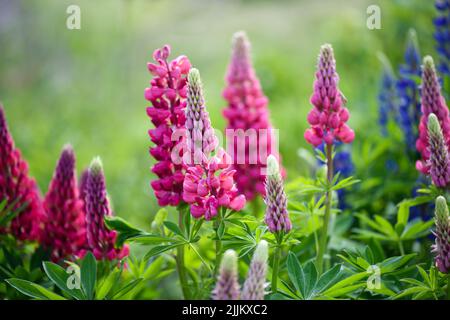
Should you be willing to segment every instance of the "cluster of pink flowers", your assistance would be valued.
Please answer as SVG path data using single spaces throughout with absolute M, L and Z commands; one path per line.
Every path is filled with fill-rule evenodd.
M 304 137 L 306 141 L 316 147 L 323 142 L 327 144 L 333 144 L 336 140 L 345 143 L 351 143 L 355 137 L 354 132 L 346 123 L 349 118 L 349 111 L 343 105 L 346 101 L 338 87 L 339 76 L 336 71 L 336 63 L 331 45 L 325 43 L 321 48 L 318 60 L 316 79 L 314 83 L 314 92 L 310 100 L 311 104 L 315 107 L 308 114 L 307 120 L 311 127 L 305 131 Z
M 231 61 L 229 65 L 226 77 L 227 85 L 223 92 L 223 96 L 229 104 L 222 114 L 228 119 L 227 130 L 234 130 L 232 131 L 242 130 L 245 132 L 250 129 L 255 131 L 255 139 L 246 139 L 244 135 L 241 137 L 234 135 L 233 140 L 228 142 L 229 153 L 233 155 L 233 167 L 236 171 L 235 178 L 239 192 L 243 193 L 248 200 L 252 200 L 258 193 L 262 195 L 265 194 L 263 169 L 265 165 L 266 156 L 273 153 L 271 145 L 271 131 L 272 127 L 269 120 L 268 101 L 261 88 L 260 82 L 256 75 L 252 64 L 250 52 L 250 42 L 244 32 L 239 32 L 234 35 Z M 256 163 L 250 163 L 251 153 L 256 153 Z M 265 150 L 264 159 L 259 158 L 259 150 Z M 267 134 L 261 135 L 261 129 L 266 130 Z M 240 158 L 244 158 L 244 163 L 239 163 Z
M 46 214 L 45 229 L 41 240 L 44 246 L 50 248 L 52 260 L 57 261 L 68 257 L 72 257 L 86 246 L 85 214 L 83 208 L 84 204 L 79 195 L 76 176 L 75 161 L 75 155 L 71 146 L 67 145 L 63 150 L 50 184 L 49 190 L 44 200 L 44 207 Z
M 170 205 L 175 206 L 179 204 L 182 196 L 184 173 L 182 163 L 176 163 L 171 160 L 172 152 L 174 148 L 180 141 L 182 137 L 173 141 L 172 136 L 175 131 L 184 128 L 186 119 L 184 111 L 186 105 L 187 75 L 191 66 L 187 57 L 181 56 L 169 62 L 167 60 L 170 54 L 170 47 L 167 45 L 162 48 L 154 51 L 153 56 L 156 63 L 149 63 L 148 68 L 154 77 L 150 83 L 150 87 L 145 89 L 145 98 L 151 102 L 152 106 L 147 108 L 147 114 L 156 128 L 149 130 L 149 135 L 155 146 L 150 149 L 150 153 L 157 162 L 152 168 L 152 172 L 159 177 L 150 183 L 154 191 L 160 206 L 165 206 Z
M 86 208 L 87 238 L 88 247 L 93 253 L 97 260 L 105 259 L 112 260 L 121 259 L 129 254 L 129 247 L 125 245 L 124 247 L 120 248 L 115 247 L 117 232 L 113 230 L 109 230 L 105 225 L 104 218 L 113 215 L 110 207 L 109 200 L 106 189 L 106 184 L 102 164 L 98 157 L 92 161 L 87 178 L 85 198 Z
M 244 195 L 239 195 L 238 191 L 235 185 L 233 177 L 235 172 L 231 167 L 229 156 L 221 148 L 217 151 L 216 156 L 211 156 L 211 152 L 217 147 L 217 139 L 214 134 L 206 107 L 205 107 L 200 76 L 198 69 L 192 68 L 189 73 L 186 114 L 187 118 L 186 122 L 187 150 L 183 156 L 187 170 L 183 185 L 183 200 L 191 205 L 191 214 L 196 218 L 204 216 L 207 221 L 218 214 L 219 207 L 224 207 L 238 211 L 242 209 L 246 202 Z
M 41 197 L 35 180 L 28 176 L 28 165 L 22 157 L 20 150 L 15 147 L 14 142 L 8 129 L 4 109 L 0 104 L 0 201 L 7 200 L 7 207 L 13 210 L 20 210 L 20 213 L 12 220 L 8 230 L 2 230 L 2 232 L 9 231 L 19 240 L 39 240 L 42 231 L 45 214 L 42 205 Z
M 419 136 L 416 142 L 416 147 L 423 159 L 416 161 L 416 169 L 425 174 L 430 174 L 430 144 L 427 125 L 430 114 L 433 113 L 437 117 L 444 139 L 444 141 L 448 151 L 450 151 L 450 122 L 449 111 L 444 98 L 441 93 L 441 90 L 438 78 L 436 72 L 433 60 L 429 55 L 424 58 L 422 77 L 421 100 L 421 108 L 422 114 L 419 126 Z

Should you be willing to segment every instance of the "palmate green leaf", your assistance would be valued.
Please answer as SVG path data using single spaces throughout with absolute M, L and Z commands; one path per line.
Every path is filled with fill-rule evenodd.
M 144 231 L 132 226 L 125 220 L 119 217 L 113 216 L 109 216 L 104 218 L 105 223 L 108 228 L 112 230 L 116 230 L 118 235 L 116 242 L 117 246 L 122 246 L 124 242 L 130 238 L 135 237 L 142 235 L 146 235 L 148 233 Z
M 151 248 L 143 258 L 147 260 L 154 256 L 158 255 L 167 251 L 175 248 L 179 246 L 187 244 L 184 242 L 175 242 L 177 243 L 173 243 L 164 245 L 159 245 Z
M 316 285 L 314 290 L 316 294 L 319 294 L 327 289 L 333 285 L 339 280 L 340 276 L 340 272 L 342 268 L 342 267 L 339 263 L 332 268 L 328 270 L 321 276 Z
M 355 179 L 352 177 L 348 177 L 344 179 L 343 179 L 336 184 L 331 188 L 331 190 L 336 191 L 342 189 L 347 188 L 355 184 L 360 182 L 362 180 Z
M 64 292 L 75 299 L 80 300 L 86 299 L 86 297 L 81 290 L 76 288 L 70 289 L 67 286 L 67 280 L 71 275 L 67 273 L 65 269 L 58 265 L 54 263 L 48 261 L 43 263 L 43 267 L 46 274 L 51 281 L 59 288 Z
M 389 258 L 385 260 L 379 264 L 381 274 L 385 274 L 397 271 L 399 269 L 405 265 L 412 259 L 417 255 L 414 252 L 413 254 L 409 254 L 401 256 L 397 256 Z
M 85 295 L 88 300 L 92 300 L 94 297 L 94 292 L 96 284 L 97 278 L 97 263 L 95 258 L 92 252 L 88 252 L 81 262 L 80 272 L 81 278 L 81 283 L 83 291 Z
M 366 285 L 366 282 L 358 283 L 358 282 L 368 277 L 369 274 L 366 271 L 354 274 L 346 278 L 341 280 L 322 293 L 322 296 L 337 297 L 343 294 L 347 294 L 356 290 Z
M 317 283 L 317 279 L 318 275 L 315 265 L 312 261 L 309 261 L 303 269 L 305 278 L 304 293 L 304 299 L 307 300 L 311 299 L 313 295 L 314 290 Z
M 148 234 L 144 235 L 139 235 L 128 239 L 129 242 L 133 242 L 145 245 L 155 245 L 169 242 L 173 240 L 173 238 L 156 235 L 151 234 Z
M 119 300 L 122 298 L 137 286 L 141 283 L 143 279 L 142 278 L 138 278 L 131 281 L 121 288 L 113 295 L 111 299 L 114 300 Z
M 432 227 L 434 223 L 433 219 L 430 220 L 425 222 L 420 220 L 418 220 L 413 223 L 408 224 L 404 230 L 403 231 L 400 238 L 403 240 L 413 240 L 429 235 L 431 231 L 430 227 L 431 228 Z
M 4 280 L 17 290 L 22 293 L 35 299 L 42 300 L 66 300 L 65 298 L 59 295 L 52 292 L 44 287 L 29 281 L 15 278 L 11 278 L 11 279 Z
M 107 275 L 100 283 L 97 287 L 96 292 L 96 298 L 97 300 L 101 300 L 105 299 L 112 289 L 118 282 L 120 280 L 121 272 L 122 274 L 122 269 L 115 269 Z
M 164 221 L 163 223 L 165 227 L 171 231 L 175 234 L 181 236 L 183 238 L 185 238 L 185 234 L 183 233 L 179 227 L 179 226 L 172 222 L 168 221 Z
M 306 283 L 306 279 L 304 271 L 300 263 L 294 253 L 290 252 L 289 252 L 287 260 L 287 264 L 288 276 L 298 292 L 300 293 L 302 298 L 306 299 L 305 289 Z

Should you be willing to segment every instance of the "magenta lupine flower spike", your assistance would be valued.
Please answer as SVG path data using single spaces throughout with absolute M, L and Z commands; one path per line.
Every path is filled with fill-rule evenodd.
M 219 147 L 216 153 L 212 156 L 212 152 L 217 146 L 217 139 L 212 128 L 209 116 L 204 104 L 204 98 L 202 93 L 200 76 L 198 70 L 193 68 L 189 74 L 188 105 L 186 109 L 187 120 L 186 121 L 187 149 L 183 156 L 184 161 L 186 168 L 186 174 L 183 185 L 183 200 L 189 204 L 192 216 L 196 218 L 204 216 L 207 221 L 218 214 L 219 207 L 225 207 L 237 211 L 241 210 L 244 206 L 246 202 L 244 195 L 240 195 L 236 187 L 233 177 L 235 172 L 231 167 L 231 162 L 230 158 L 224 150 Z
M 116 248 L 115 243 L 117 235 L 116 231 L 107 229 L 103 219 L 107 216 L 113 216 L 106 190 L 106 183 L 100 158 L 95 158 L 90 165 L 87 184 L 86 205 L 86 211 L 87 234 L 88 246 L 95 256 L 97 260 L 106 259 L 110 260 L 121 259 L 128 255 L 129 251 L 128 245 L 121 248 Z
M 237 256 L 234 250 L 228 249 L 224 254 L 221 262 L 219 274 L 217 282 L 212 294 L 213 300 L 239 300 L 240 292 L 240 287 L 238 282 L 237 261 Z
M 336 140 L 345 143 L 351 143 L 355 136 L 354 132 L 346 123 L 349 118 L 349 113 L 348 109 L 344 107 L 346 100 L 338 87 L 339 77 L 336 71 L 336 63 L 331 45 L 325 43 L 321 48 L 318 60 L 317 70 L 315 75 L 316 79 L 314 83 L 314 92 L 310 100 L 313 108 L 308 115 L 307 120 L 311 127 L 305 131 L 304 137 L 306 141 L 316 147 L 323 142 L 327 144 L 333 144 Z
M 248 273 L 247 278 L 244 284 L 242 292 L 241 299 L 246 300 L 264 300 L 267 268 L 268 252 L 268 244 L 265 240 L 261 240 L 256 249 L 253 256 Z
M 85 214 L 83 210 L 83 202 L 80 197 L 77 184 L 75 164 L 75 155 L 71 146 L 67 145 L 63 149 L 48 190 L 44 200 L 44 207 L 46 214 L 45 230 L 42 237 L 42 241 L 44 245 L 51 250 L 51 257 L 53 261 L 58 261 L 65 258 L 70 258 L 79 253 L 86 245 L 86 228 Z
M 445 197 L 440 196 L 436 198 L 435 216 L 435 220 L 436 230 L 434 233 L 436 237 L 435 243 L 432 247 L 432 251 L 435 255 L 435 263 L 437 268 L 443 273 L 450 273 L 450 228 L 449 213 Z
M 187 146 L 188 152 L 185 153 L 185 164 L 189 165 L 196 164 L 201 164 L 204 160 L 209 158 L 210 154 L 215 150 L 218 144 L 217 138 L 211 125 L 209 114 L 206 109 L 201 79 L 199 71 L 193 67 L 189 72 L 188 77 L 188 86 L 187 99 L 186 114 Z
M 152 168 L 152 172 L 157 175 L 158 179 L 150 182 L 160 206 L 165 206 L 170 205 L 175 206 L 179 204 L 182 194 L 182 186 L 184 177 L 184 173 L 181 158 L 177 161 L 173 161 L 172 152 L 177 144 L 181 142 L 183 138 L 183 134 L 179 134 L 174 138 L 178 130 L 184 130 L 185 124 L 185 115 L 187 80 L 187 75 L 191 66 L 187 57 L 181 56 L 169 62 L 168 58 L 170 54 L 170 47 L 167 45 L 162 48 L 154 51 L 153 56 L 156 63 L 149 63 L 148 68 L 154 77 L 150 83 L 150 87 L 145 89 L 145 98 L 152 103 L 152 106 L 147 108 L 147 113 L 155 127 L 155 128 L 148 131 L 151 141 L 156 145 L 150 148 L 150 153 L 157 162 Z M 180 157 L 182 155 L 174 155 Z
M 426 56 L 423 61 L 422 79 L 421 98 L 421 110 L 422 114 L 419 126 L 419 137 L 416 142 L 416 148 L 421 153 L 422 159 L 416 162 L 416 169 L 425 174 L 429 174 L 429 170 L 430 170 L 428 161 L 430 157 L 430 151 L 428 147 L 428 132 L 427 128 L 428 118 L 431 113 L 434 113 L 438 119 L 443 135 L 448 150 L 450 146 L 450 121 L 448 108 L 444 98 L 441 93 L 441 89 L 436 72 L 433 60 L 430 56 Z
M 0 202 L 7 198 L 7 207 L 11 207 L 12 211 L 21 209 L 20 213 L 12 220 L 9 227 L 5 230 L 0 230 L 0 232 L 11 232 L 18 240 L 39 240 L 42 231 L 45 214 L 42 205 L 41 197 L 35 180 L 28 176 L 28 164 L 22 157 L 20 150 L 16 148 L 12 137 L 9 131 L 7 124 L 4 110 L 2 105 L 0 105 Z
M 450 162 L 449 155 L 439 122 L 436 116 L 432 112 L 428 118 L 428 127 L 429 149 L 430 155 L 429 162 L 430 174 L 433 182 L 437 187 L 444 188 L 447 186 L 450 181 Z
M 268 99 L 264 94 L 253 67 L 251 57 L 251 46 L 245 32 L 238 32 L 233 35 L 232 48 L 232 54 L 226 77 L 226 87 L 223 92 L 223 97 L 229 104 L 222 114 L 228 119 L 227 132 L 232 132 L 233 136 L 228 141 L 228 153 L 232 155 L 233 161 L 233 167 L 236 171 L 235 178 L 238 190 L 246 196 L 247 200 L 251 200 L 258 194 L 265 195 L 264 183 L 265 177 L 263 170 L 266 166 L 265 162 L 267 154 L 273 154 L 271 143 L 271 127 L 268 106 Z M 255 138 L 247 139 L 244 134 L 236 135 L 240 131 Z M 264 150 L 264 159 L 260 159 L 259 150 Z
M 267 175 L 265 185 L 266 191 L 265 202 L 266 206 L 265 221 L 271 233 L 284 232 L 286 233 L 290 231 L 292 226 L 289 217 L 287 209 L 287 198 L 284 189 L 283 180 L 280 173 L 277 159 L 272 155 L 270 155 L 267 160 Z

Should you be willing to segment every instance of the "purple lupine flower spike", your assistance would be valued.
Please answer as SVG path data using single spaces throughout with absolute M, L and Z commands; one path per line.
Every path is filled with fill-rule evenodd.
M 261 240 L 258 245 L 254 253 L 250 266 L 246 281 L 245 281 L 242 292 L 241 299 L 246 300 L 264 300 L 266 279 L 267 268 L 268 252 L 268 244 L 265 240 Z
M 238 282 L 237 263 L 237 256 L 234 250 L 228 249 L 224 254 L 221 262 L 219 276 L 214 289 L 212 295 L 213 300 L 239 300 L 240 292 L 240 287 Z
M 115 243 L 117 235 L 116 231 L 107 229 L 103 219 L 107 216 L 112 216 L 112 214 L 106 189 L 106 183 L 100 158 L 95 158 L 90 165 L 87 185 L 86 204 L 87 239 L 89 248 L 93 253 L 97 260 L 106 259 L 110 260 L 121 259 L 128 255 L 129 251 L 128 245 L 121 248 L 116 248 Z
M 292 226 L 289 217 L 287 209 L 287 198 L 284 189 L 283 180 L 279 171 L 279 167 L 277 159 L 272 155 L 270 155 L 267 160 L 267 170 L 268 170 L 265 184 L 266 192 L 265 200 L 266 206 L 265 222 L 272 233 L 284 232 L 286 233 L 290 231 Z
M 436 229 L 434 233 L 436 237 L 435 243 L 432 247 L 432 251 L 435 255 L 435 263 L 437 268 L 443 273 L 450 273 L 450 226 L 448 206 L 447 205 L 446 200 L 443 196 L 439 196 L 436 200 L 435 215 L 435 221 Z
M 70 258 L 78 254 L 80 250 L 84 249 L 86 245 L 86 223 L 83 202 L 80 197 L 77 184 L 75 162 L 76 161 L 74 151 L 70 145 L 66 145 L 62 152 L 56 168 L 47 193 L 44 200 L 44 208 L 46 212 L 45 230 L 42 235 L 42 241 L 45 247 L 50 248 L 52 261 L 59 261 L 65 258 Z
M 449 111 L 444 98 L 441 93 L 441 89 L 436 72 L 433 60 L 430 56 L 426 56 L 423 61 L 422 83 L 421 94 L 421 108 L 422 114 L 419 126 L 419 137 L 416 142 L 416 148 L 421 153 L 422 159 L 416 162 L 416 169 L 425 174 L 429 174 L 429 163 L 430 151 L 428 147 L 428 129 L 427 131 L 428 118 L 431 113 L 434 113 L 439 121 L 447 149 L 450 147 L 450 122 Z
M 349 117 L 349 110 L 345 108 L 346 100 L 338 87 L 339 77 L 336 71 L 336 63 L 331 45 L 326 44 L 321 47 L 317 65 L 316 78 L 314 85 L 314 92 L 310 100 L 313 108 L 307 116 L 307 120 L 311 127 L 305 131 L 304 136 L 306 141 L 316 147 L 323 142 L 329 145 L 333 144 L 336 140 L 345 143 L 349 143 L 353 141 L 355 136 L 354 132 L 347 124 Z
M 433 182 L 437 187 L 444 188 L 449 184 L 450 180 L 450 166 L 449 155 L 439 122 L 435 114 L 431 113 L 428 118 L 428 127 L 429 149 L 430 156 L 429 161 L 430 174 Z

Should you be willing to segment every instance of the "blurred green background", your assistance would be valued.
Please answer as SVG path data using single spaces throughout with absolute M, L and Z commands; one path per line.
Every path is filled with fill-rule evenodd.
M 116 214 L 146 228 L 158 206 L 148 183 L 154 178 L 149 168 L 153 161 L 148 153 L 150 142 L 146 131 L 152 126 L 144 111 L 147 105 L 143 93 L 151 78 L 146 65 L 155 49 L 167 43 L 172 46 L 172 58 L 184 53 L 201 72 L 208 106 L 214 127 L 222 129 L 226 126 L 220 111 L 226 106 L 221 96 L 224 85 L 224 76 L 229 60 L 231 36 L 235 31 L 246 30 L 252 43 L 254 64 L 266 95 L 271 99 L 269 106 L 274 127 L 280 129 L 280 151 L 290 179 L 306 172 L 306 165 L 296 154 L 300 147 L 309 148 L 303 139 L 317 55 L 320 45 L 327 42 L 334 46 L 341 88 L 347 99 L 351 115 L 350 124 L 356 131 L 355 145 L 369 136 L 380 135 L 377 120 L 377 96 L 381 67 L 376 54 L 382 50 L 396 66 L 401 61 L 408 28 L 416 28 L 422 53 L 431 53 L 435 58 L 432 21 L 434 14 L 433 2 L 420 0 L 368 0 L 240 1 L 98 0 L 52 0 L 0 0 L 0 101 L 4 104 L 8 121 L 16 143 L 30 164 L 31 173 L 38 181 L 41 191 L 45 193 L 62 146 L 69 141 L 74 146 L 77 156 L 79 173 L 96 154 L 102 157 L 106 173 L 108 188 Z M 370 30 L 366 27 L 367 7 L 373 3 L 381 7 L 381 30 Z M 66 29 L 67 7 L 75 3 L 81 7 L 81 30 Z

